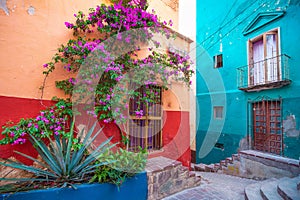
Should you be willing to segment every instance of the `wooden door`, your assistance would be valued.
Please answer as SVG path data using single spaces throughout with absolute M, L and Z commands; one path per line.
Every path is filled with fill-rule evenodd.
M 258 150 L 260 151 L 267 152 L 275 154 L 282 154 L 283 150 L 282 126 L 281 125 L 281 101 L 274 101 L 264 100 L 259 102 L 253 103 L 253 120 L 254 150 Z

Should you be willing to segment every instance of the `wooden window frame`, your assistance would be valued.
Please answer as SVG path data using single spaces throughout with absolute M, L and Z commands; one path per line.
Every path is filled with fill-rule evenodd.
M 216 55 L 213 57 L 214 61 L 214 68 L 219 68 L 223 67 L 223 54 L 220 54 Z
M 254 56 L 253 47 L 253 43 L 261 40 L 263 41 L 264 51 L 264 59 L 262 59 L 266 62 L 264 64 L 265 68 L 264 77 L 265 82 L 266 82 L 268 74 L 268 70 L 266 58 L 267 56 L 267 51 L 266 36 L 269 34 L 275 34 L 276 38 L 276 45 L 277 53 L 276 51 L 277 61 L 277 62 L 279 66 L 278 72 L 277 70 L 279 80 L 283 79 L 282 78 L 282 74 L 279 74 L 281 70 L 281 66 L 279 60 L 280 50 L 281 52 L 280 45 L 280 30 L 279 28 L 275 28 L 260 35 L 248 40 L 247 44 L 248 48 L 248 84 L 251 85 L 255 85 L 254 82 L 254 75 L 252 76 L 250 75 L 251 71 L 252 66 L 253 68 L 254 62 Z

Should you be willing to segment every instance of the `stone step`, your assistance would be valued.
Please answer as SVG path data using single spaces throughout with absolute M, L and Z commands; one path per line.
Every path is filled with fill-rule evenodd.
M 215 172 L 215 169 L 214 164 L 209 164 L 211 165 L 206 165 L 205 168 L 205 172 Z
M 198 186 L 201 184 L 201 177 L 196 176 L 195 179 L 195 185 Z
M 181 172 L 189 172 L 189 168 L 185 166 L 181 166 L 183 165 L 179 166 L 178 167 L 177 169 Z
M 220 169 L 220 164 L 219 163 L 215 163 L 214 165 L 213 163 L 214 168 L 212 172 L 213 172 L 217 173 Z
M 244 191 L 245 193 L 245 199 L 248 200 L 263 200 L 263 199 L 260 192 L 261 186 L 271 181 L 277 180 L 275 179 L 267 179 L 269 180 L 262 181 L 248 185 L 245 189 Z
M 223 166 L 225 170 L 228 165 L 231 165 L 237 162 L 233 162 L 235 161 L 240 161 L 240 157 L 239 154 L 232 154 L 232 156 L 231 157 L 227 157 L 225 160 L 221 160 L 219 163 L 207 164 L 199 163 L 201 164 L 192 164 L 191 166 L 192 170 L 196 171 L 205 172 L 218 172 L 219 170 L 223 170 Z
M 225 160 L 226 164 L 231 163 L 232 165 L 233 161 L 232 157 L 227 157 Z
M 168 158 L 162 157 L 156 157 L 148 160 L 146 168 L 148 179 L 148 199 L 151 200 L 161 199 L 172 194 L 179 192 L 185 189 L 197 186 L 201 184 L 201 178 L 196 176 L 195 172 L 190 172 L 188 167 L 183 166 L 180 162 L 172 160 Z M 197 168 L 195 164 L 193 168 Z
M 194 165 L 195 171 L 199 171 L 204 172 L 205 171 L 205 167 L 206 165 L 201 163 L 200 164 L 196 164 Z
M 221 160 L 220 163 L 221 168 L 222 167 L 226 167 L 227 165 L 225 160 Z
M 180 169 L 178 172 L 178 178 L 186 179 L 189 178 L 189 171 L 188 170 L 184 170 Z
M 265 183 L 261 185 L 260 191 L 261 195 L 264 200 L 282 200 L 282 198 L 277 191 L 277 186 L 279 182 L 279 181 L 277 178 L 276 180 L 270 181 Z
M 195 165 L 195 163 L 191 163 L 191 169 L 192 171 L 196 171 L 195 168 L 196 163 Z
M 221 163 L 215 163 L 214 166 L 214 170 L 217 171 L 222 169 L 221 165 L 219 164 Z
M 285 199 L 292 200 L 296 199 L 300 199 L 300 192 L 297 188 L 297 184 L 299 184 L 300 180 L 300 176 L 293 178 L 282 178 L 277 187 L 278 191 L 278 192 L 284 200 Z
M 189 172 L 189 177 L 195 177 L 196 175 L 196 173 L 192 171 Z
M 263 200 L 260 194 L 260 188 L 261 184 L 259 183 L 253 183 L 255 184 L 251 184 L 246 187 L 244 191 L 245 193 L 245 199 L 248 200 Z
M 198 180 L 199 178 L 195 176 L 191 177 L 190 177 L 183 181 L 186 182 L 185 187 L 189 188 L 198 186 Z
M 300 190 L 300 174 L 299 176 L 294 178 L 296 182 L 297 186 L 297 190 Z
M 232 157 L 233 161 L 240 161 L 240 159 L 239 154 L 232 154 Z

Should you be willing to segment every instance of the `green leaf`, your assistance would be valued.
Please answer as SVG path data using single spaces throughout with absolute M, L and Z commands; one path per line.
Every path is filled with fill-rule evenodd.
M 18 151 L 13 151 L 16 153 L 22 156 L 31 160 L 35 162 L 41 166 L 45 168 L 49 167 L 47 166 L 43 163 L 36 159 L 32 157 Z
M 58 163 L 54 161 L 56 160 L 51 153 L 47 147 L 42 141 L 39 141 L 32 135 L 29 136 L 33 139 L 32 144 L 36 144 L 36 150 L 37 150 L 39 154 L 46 163 L 47 161 L 47 164 L 51 166 L 51 167 L 57 174 L 61 174 L 62 170 L 58 167 Z
M 6 160 L 9 162 L 7 163 L 0 162 L 0 166 L 1 165 L 14 168 L 23 170 L 33 173 L 37 175 L 44 175 L 52 177 L 57 178 L 57 175 L 53 173 L 46 171 L 45 171 L 41 169 L 29 166 L 9 160 Z

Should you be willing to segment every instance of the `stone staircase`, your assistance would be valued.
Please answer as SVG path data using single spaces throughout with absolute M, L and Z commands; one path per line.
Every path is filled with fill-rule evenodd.
M 192 168 L 194 171 L 211 172 L 219 173 L 247 178 L 259 180 L 263 180 L 272 178 L 293 177 L 300 175 L 300 160 L 293 159 L 280 156 L 252 150 L 245 150 L 226 158 L 218 163 L 210 164 L 192 164 Z
M 299 176 L 292 178 L 288 178 L 286 177 L 278 179 L 272 178 L 273 179 L 268 179 L 263 181 L 248 185 L 245 189 L 245 199 L 248 200 L 283 200 L 281 199 L 288 200 L 300 200 L 300 174 Z
M 228 157 L 224 160 L 222 160 L 218 163 L 210 164 L 209 165 L 201 163 L 199 164 L 192 164 L 192 169 L 195 171 L 209 172 L 222 173 L 230 175 L 239 175 L 240 158 L 239 154 L 234 154 L 230 157 Z
M 196 171 L 220 173 L 230 175 L 259 180 L 263 180 L 253 184 L 248 185 L 244 190 L 246 200 L 283 200 L 300 200 L 300 161 L 298 160 L 287 158 L 276 155 L 270 154 L 252 150 L 246 150 L 220 161 L 219 163 L 211 164 L 192 164 L 192 169 Z
M 201 178 L 196 176 L 194 172 L 189 171 L 189 167 L 182 166 L 182 163 L 165 157 L 159 156 L 161 157 L 157 157 L 149 159 L 146 166 L 146 170 L 148 178 L 148 200 L 156 200 L 161 199 L 172 194 L 179 192 L 185 189 L 195 187 L 200 185 Z

